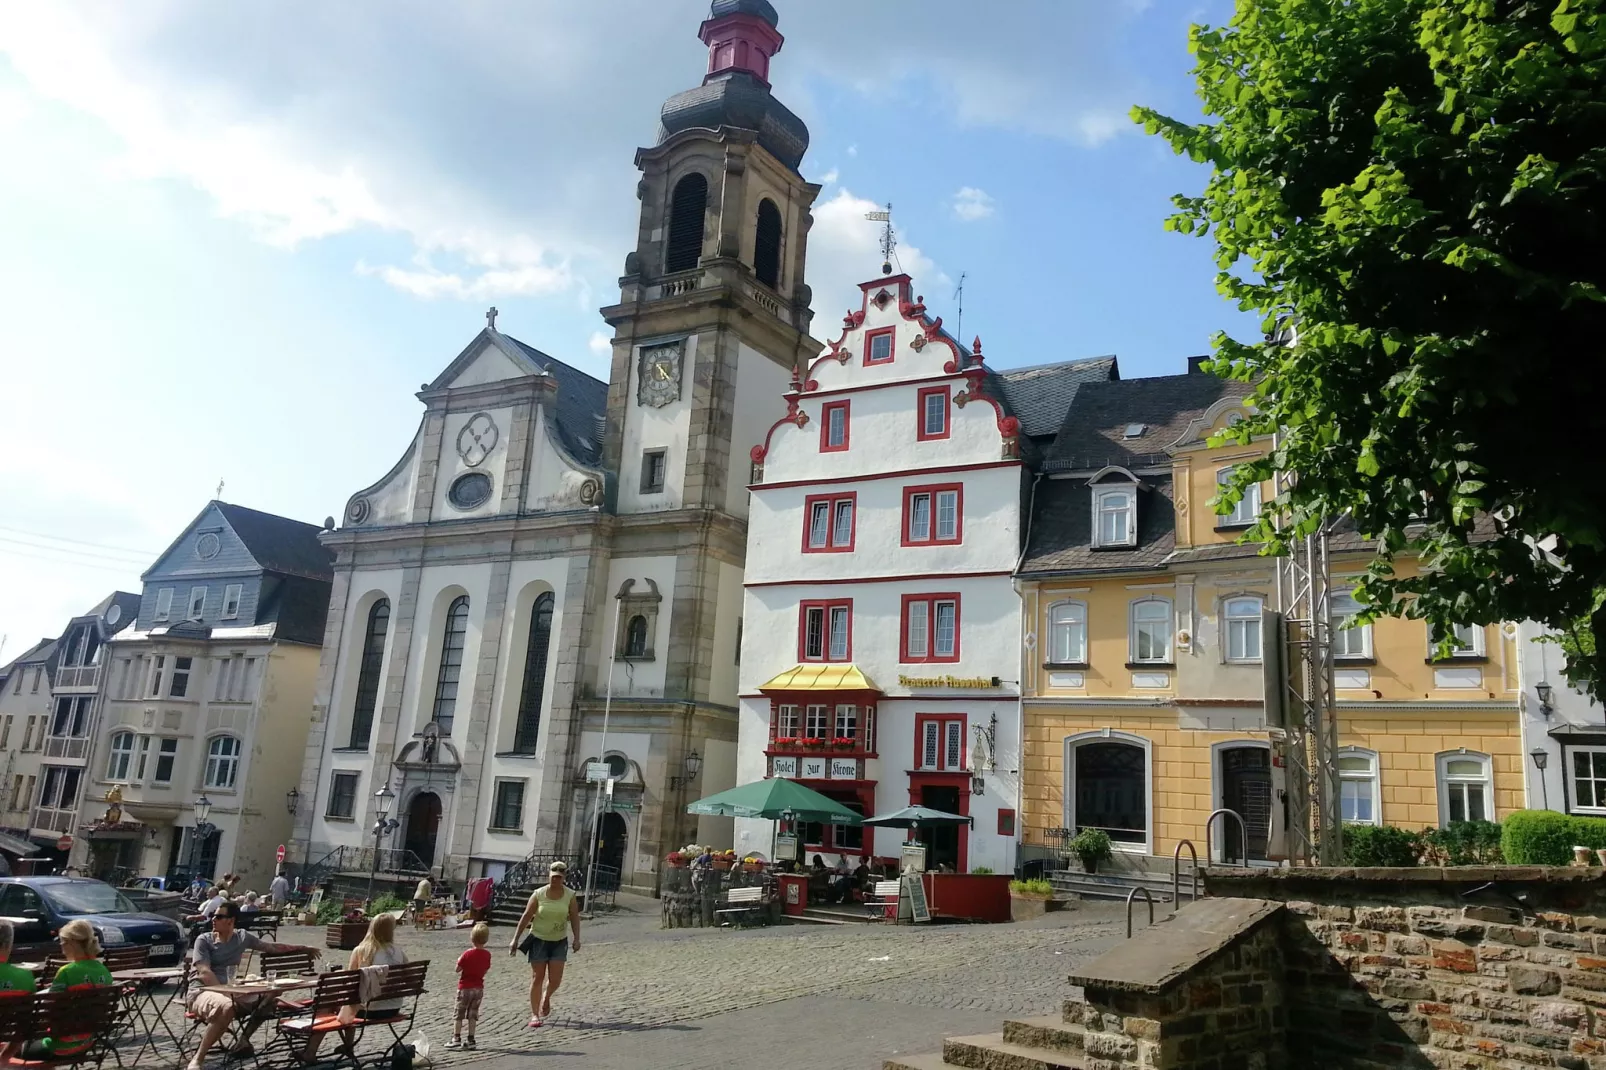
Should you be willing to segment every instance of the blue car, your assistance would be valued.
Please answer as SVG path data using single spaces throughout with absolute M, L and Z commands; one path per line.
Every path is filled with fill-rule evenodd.
M 63 925 L 80 917 L 91 924 L 104 948 L 150 946 L 152 965 L 178 965 L 186 948 L 185 935 L 179 923 L 158 914 L 137 911 L 128 898 L 111 885 L 94 879 L 59 877 L 0 877 L 0 917 L 12 922 L 18 960 L 40 959 L 59 952 L 56 935 Z

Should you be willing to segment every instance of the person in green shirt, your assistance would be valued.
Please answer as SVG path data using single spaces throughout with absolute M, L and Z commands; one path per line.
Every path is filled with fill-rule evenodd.
M 510 942 L 510 951 L 519 951 L 521 932 L 530 929 L 530 941 L 526 952 L 532 972 L 529 996 L 531 1009 L 528 1028 L 541 1028 L 551 1013 L 551 1002 L 563 979 L 568 953 L 580 951 L 580 913 L 575 893 L 565 885 L 567 867 L 565 863 L 556 860 L 549 867 L 549 883 L 536 889 L 531 895 Z M 565 929 L 572 929 L 572 940 L 565 940 Z
M 58 933 L 58 940 L 67 963 L 58 970 L 50 988 L 53 993 L 115 984 L 111 972 L 99 958 L 100 948 L 96 934 L 88 921 L 78 918 L 63 926 Z M 81 1053 L 94 1043 L 95 1038 L 91 1033 L 63 1037 L 51 1037 L 30 1041 L 23 1047 L 24 1058 L 39 1059 L 61 1058 Z
M 35 977 L 31 971 L 13 964 L 9 960 L 14 946 L 15 934 L 12 923 L 8 920 L 0 919 L 0 997 L 12 994 L 29 994 L 34 992 L 36 988 Z

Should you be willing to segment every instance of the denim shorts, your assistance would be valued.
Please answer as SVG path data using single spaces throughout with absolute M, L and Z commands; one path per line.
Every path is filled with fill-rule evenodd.
M 561 939 L 549 941 L 536 938 L 527 954 L 530 964 L 549 962 L 565 962 L 567 958 L 569 947 L 568 939 Z

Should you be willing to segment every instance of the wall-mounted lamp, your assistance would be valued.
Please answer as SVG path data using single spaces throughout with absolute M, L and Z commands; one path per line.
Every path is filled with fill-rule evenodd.
M 1541 713 L 1548 718 L 1555 708 L 1552 706 L 1553 690 L 1552 685 L 1545 681 L 1541 681 L 1535 685 L 1535 691 L 1539 700 Z
M 1543 808 L 1548 810 L 1548 785 L 1543 775 L 1548 763 L 1548 752 L 1542 748 L 1537 748 L 1529 753 L 1536 768 L 1541 775 L 1538 777 L 1541 787 Z M 1548 691 L 1550 685 L 1540 685 Z
M 299 789 L 293 785 L 286 794 L 286 803 L 287 811 L 290 816 L 294 816 L 297 812 L 300 795 Z
M 671 787 L 675 788 L 687 784 L 697 776 L 702 764 L 702 757 L 694 750 L 687 754 L 684 760 L 685 776 L 674 776 L 670 778 Z
M 984 794 L 985 782 L 983 776 L 978 773 L 971 777 L 971 794 L 974 796 L 980 796 Z

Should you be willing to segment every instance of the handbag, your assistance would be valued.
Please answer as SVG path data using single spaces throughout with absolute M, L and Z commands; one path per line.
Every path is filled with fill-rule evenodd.
M 536 939 L 532 932 L 526 935 L 523 940 L 518 946 L 518 952 L 528 955 L 532 952 L 536 945 Z

